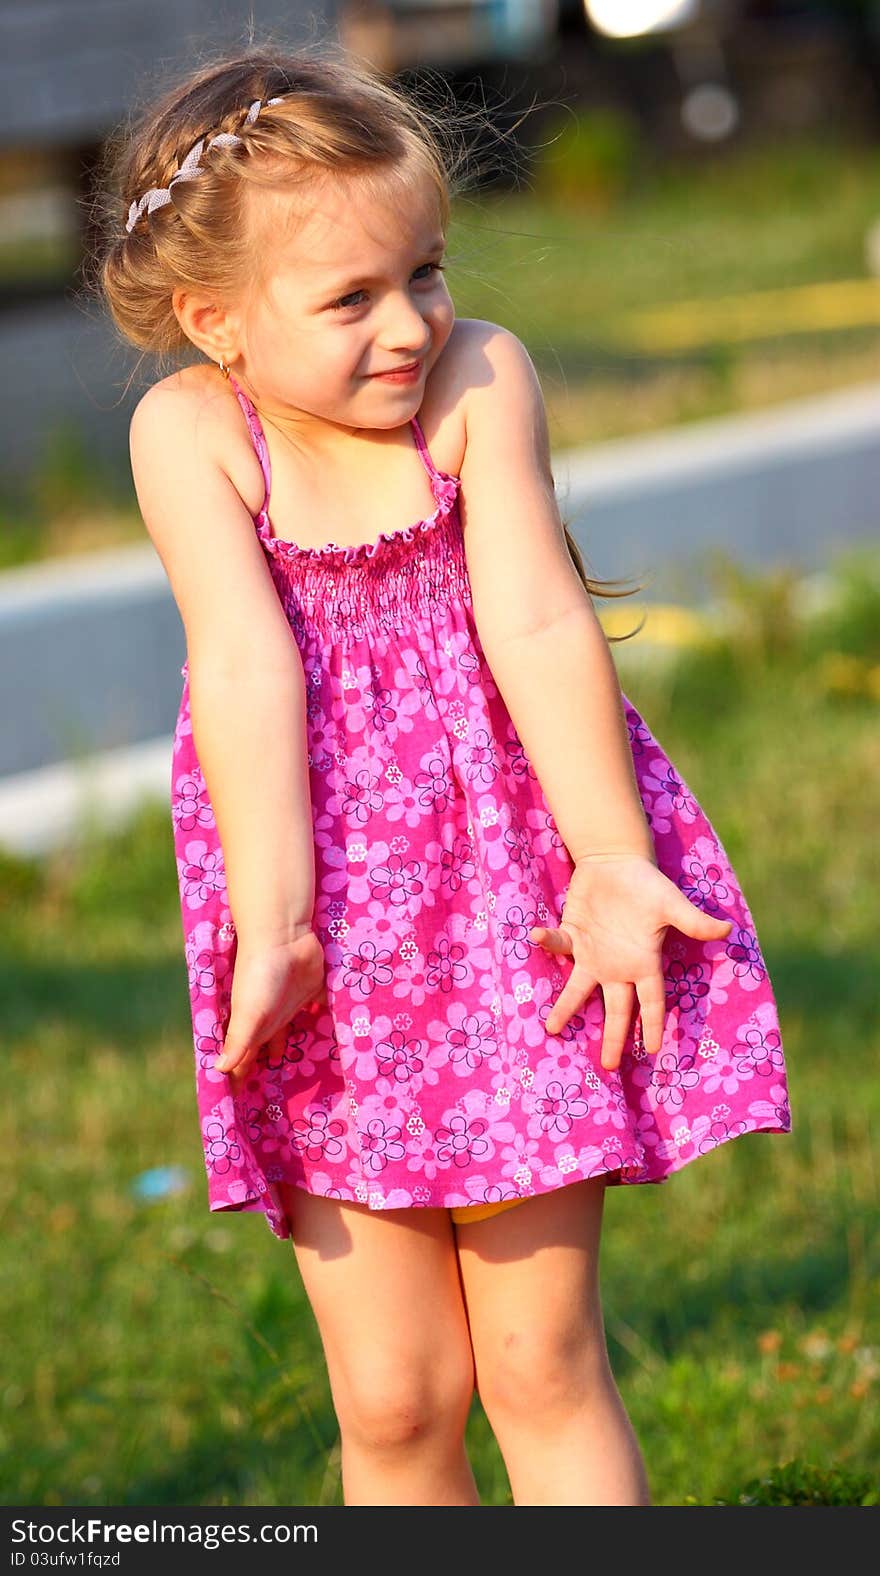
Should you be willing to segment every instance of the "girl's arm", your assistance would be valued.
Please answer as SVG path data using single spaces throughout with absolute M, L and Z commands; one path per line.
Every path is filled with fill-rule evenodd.
M 141 514 L 168 576 L 186 630 L 193 737 L 215 816 L 224 858 L 229 903 L 241 947 L 259 948 L 295 939 L 311 928 L 315 893 L 314 850 L 305 725 L 305 686 L 301 660 L 248 510 L 222 467 L 217 424 L 206 418 L 204 402 L 191 391 L 159 383 L 144 396 L 134 412 L 130 432 L 131 463 Z
M 554 491 L 546 413 L 538 377 L 527 352 L 515 335 L 491 323 L 473 321 L 463 354 L 467 444 L 462 470 L 461 509 L 475 620 L 485 655 L 572 860 L 613 853 L 637 853 L 655 861 L 653 842 L 637 787 L 619 683 L 608 643 L 589 597 L 568 554 Z
M 659 868 L 635 775 L 620 688 L 606 638 L 569 556 L 555 501 L 544 400 L 531 360 L 516 337 L 488 323 L 473 322 L 462 363 L 466 380 L 467 451 L 462 470 L 463 521 L 476 624 L 489 664 L 575 866 L 558 925 L 532 927 L 530 934 L 550 955 L 571 957 L 572 967 L 544 1022 L 549 1033 L 561 1033 L 599 985 L 605 1013 L 600 1063 L 610 1071 L 620 1065 L 637 999 L 645 1049 L 653 1054 L 661 1049 L 665 1018 L 665 988 L 661 949 L 668 925 L 703 941 L 722 940 L 732 923 L 702 912 Z

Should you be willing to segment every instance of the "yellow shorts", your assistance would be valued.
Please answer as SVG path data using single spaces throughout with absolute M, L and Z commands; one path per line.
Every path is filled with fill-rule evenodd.
M 521 1204 L 525 1199 L 519 1198 L 490 1204 L 454 1207 L 449 1208 L 450 1217 L 455 1224 L 467 1224 L 483 1220 Z M 295 1196 L 298 1191 L 293 1184 L 281 1183 L 280 1187 L 284 1200 L 288 1221 L 292 1228 L 292 1199 L 286 1195 Z M 344 1208 L 352 1208 L 362 1213 L 367 1211 L 367 1205 L 361 1202 L 341 1201 Z M 443 1206 L 433 1206 L 435 1213 Z M 395 1212 L 402 1215 L 404 1210 Z
M 485 1219 L 522 1203 L 524 1199 L 515 1199 L 492 1204 L 455 1207 L 450 1208 L 449 1212 L 453 1222 L 457 1224 L 467 1224 Z

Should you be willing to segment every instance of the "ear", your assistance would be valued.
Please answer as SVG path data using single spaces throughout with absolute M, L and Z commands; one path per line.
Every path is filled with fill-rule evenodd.
M 216 362 L 222 357 L 228 362 L 234 361 L 238 353 L 239 322 L 235 313 L 212 298 L 201 295 L 184 287 L 177 287 L 172 294 L 172 308 L 183 331 L 191 342 Z

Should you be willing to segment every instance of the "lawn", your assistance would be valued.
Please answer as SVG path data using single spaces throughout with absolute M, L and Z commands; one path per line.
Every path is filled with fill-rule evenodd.
M 459 314 L 502 322 L 526 342 L 542 378 L 554 448 L 561 449 L 774 404 L 877 377 L 880 366 L 880 294 L 868 265 L 870 235 L 880 216 L 880 168 L 874 150 L 831 143 L 757 148 L 708 162 L 700 169 L 659 168 L 640 179 L 603 212 L 542 199 L 539 176 L 519 194 L 460 204 L 450 241 L 450 280 Z
M 459 194 L 453 206 L 446 277 L 459 315 L 499 321 L 519 335 L 532 355 L 544 387 L 554 451 L 773 404 L 877 378 L 880 363 L 880 293 L 867 262 L 867 237 L 880 215 L 880 164 L 873 149 L 828 141 L 740 151 L 695 169 L 649 169 L 600 211 L 554 199 L 536 163 L 517 192 Z M 0 566 L 145 539 L 123 453 L 113 475 L 102 475 L 71 423 L 52 432 L 41 469 L 23 492 L 0 491 Z
M 729 629 L 661 650 L 642 637 L 612 646 L 623 686 L 710 815 L 746 891 L 777 996 L 791 1083 L 792 1135 L 749 1135 L 690 1165 L 663 1186 L 610 1190 L 600 1268 L 613 1369 L 644 1449 L 657 1505 L 736 1502 L 752 1482 L 794 1462 L 757 1497 L 797 1497 L 811 1473 L 815 1498 L 877 1499 L 872 1470 L 880 1449 L 880 1335 L 876 1314 L 878 1181 L 870 1134 L 880 1106 L 876 980 L 877 782 L 880 777 L 880 564 L 852 556 L 836 566 L 834 601 L 808 620 L 794 613 L 791 586 L 745 578 Z M 0 1398 L 3 1503 L 61 1505 L 307 1505 L 341 1503 L 336 1430 L 316 1327 L 291 1252 L 255 1214 L 209 1216 L 195 1104 L 191 1036 L 169 810 L 149 805 L 127 829 L 37 861 L 5 857 L 0 868 L 0 944 L 7 1082 L 0 1167 L 5 1325 Z M 467 1438 L 484 1504 L 510 1501 L 503 1463 L 475 1398 Z M 137 1188 L 142 1172 L 178 1166 L 188 1186 L 150 1201 Z M 638 598 L 599 607 L 609 633 L 638 622 Z

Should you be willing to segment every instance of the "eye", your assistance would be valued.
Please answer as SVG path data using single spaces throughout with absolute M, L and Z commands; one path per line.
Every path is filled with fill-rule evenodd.
M 333 311 L 345 310 L 350 305 L 357 304 L 355 298 L 364 294 L 363 290 L 357 290 L 328 304 Z M 432 261 L 419 266 L 415 271 L 414 277 L 424 269 L 436 271 L 444 271 L 445 265 L 439 262 Z

